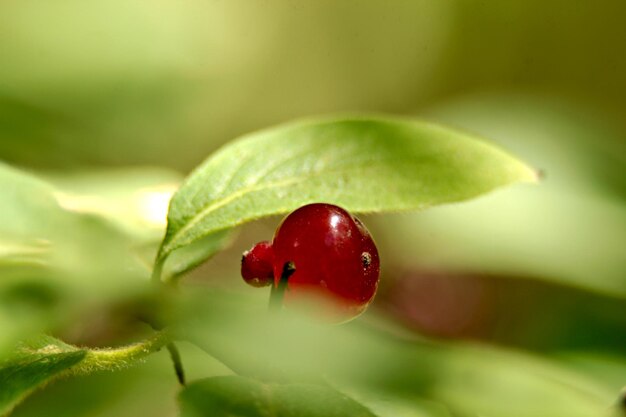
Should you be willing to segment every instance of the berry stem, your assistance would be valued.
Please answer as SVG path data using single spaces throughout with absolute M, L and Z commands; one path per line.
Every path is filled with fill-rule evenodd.
M 278 311 L 282 306 L 285 290 L 286 289 L 289 277 L 296 271 L 295 266 L 293 262 L 286 262 L 283 267 L 281 276 L 278 284 L 271 287 L 269 309 L 272 311 Z

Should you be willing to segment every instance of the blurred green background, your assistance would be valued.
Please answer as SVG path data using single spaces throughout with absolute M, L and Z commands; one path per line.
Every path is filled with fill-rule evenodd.
M 419 333 L 440 338 L 479 340 L 547 355 L 602 381 L 617 393 L 626 382 L 626 35 L 626 2 L 617 0 L 506 0 L 384 0 L 303 1 L 285 0 L 192 0 L 181 2 L 162 0 L 55 1 L 7 0 L 0 3 L 0 159 L 43 176 L 60 188 L 61 206 L 107 216 L 131 238 L 134 247 L 153 244 L 161 236 L 167 197 L 182 177 L 219 146 L 241 134 L 300 117 L 339 112 L 379 112 L 420 117 L 476 133 L 496 142 L 542 171 L 544 179 L 538 187 L 518 186 L 469 202 L 417 213 L 365 217 L 379 245 L 384 269 L 380 293 L 372 309 Z M 195 273 L 189 281 L 246 291 L 237 270 L 239 253 L 258 240 L 270 238 L 277 218 L 247 226 L 229 250 Z M 151 359 L 146 371 L 128 370 L 125 384 L 147 392 L 173 391 L 166 359 Z M 110 310 L 96 301 L 99 326 L 78 326 L 60 331 L 72 342 L 97 344 L 111 339 Z M 72 394 L 78 382 L 59 383 L 17 411 L 17 415 L 36 415 L 59 399 Z M 145 407 L 126 395 L 96 412 L 79 402 L 71 415 L 133 415 Z M 93 376 L 93 386 L 117 386 L 113 376 Z M 208 358 L 190 347 L 189 360 L 204 363 Z M 173 398 L 161 410 L 173 410 Z M 143 263 L 149 265 L 151 253 L 148 249 Z M 155 390 L 145 388 L 148 378 Z
M 185 1 L 92 1 L 64 0 L 49 1 L 3 1 L 0 11 L 0 88 L 2 156 L 7 160 L 33 166 L 61 167 L 91 165 L 159 164 L 187 171 L 215 147 L 239 134 L 297 117 L 328 112 L 364 110 L 418 115 L 462 96 L 471 102 L 489 92 L 500 94 L 525 93 L 530 101 L 505 100 L 496 95 L 490 101 L 517 114 L 523 108 L 544 116 L 547 96 L 573 104 L 569 109 L 556 103 L 557 116 L 576 132 L 578 122 L 586 125 L 595 121 L 605 128 L 595 136 L 599 149 L 623 134 L 626 57 L 624 50 L 626 5 L 616 0 L 582 1 L 399 1 Z M 493 119 L 488 127 L 500 126 L 501 121 Z M 469 124 L 456 115 L 457 125 Z M 510 126 L 515 133 L 521 126 Z

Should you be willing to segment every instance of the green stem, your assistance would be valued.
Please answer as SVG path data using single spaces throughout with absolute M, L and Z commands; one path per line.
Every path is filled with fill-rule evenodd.
M 166 347 L 170 355 L 170 357 L 174 365 L 175 372 L 178 380 L 181 386 L 185 386 L 186 383 L 184 369 L 182 363 L 180 354 L 176 346 L 172 341 L 166 345 Z
M 160 331 L 150 338 L 144 341 L 117 348 L 109 348 L 93 349 L 87 350 L 84 358 L 76 367 L 72 368 L 72 372 L 79 374 L 86 374 L 100 370 L 109 370 L 122 369 L 133 365 L 136 361 L 145 357 L 152 353 L 158 351 L 169 342 L 169 335 L 164 331 Z
M 281 308 L 283 303 L 284 295 L 288 282 L 289 277 L 295 272 L 295 266 L 293 262 L 286 262 L 283 267 L 281 277 L 277 285 L 273 285 L 271 288 L 270 297 L 269 309 L 272 311 L 277 311 Z
M 176 345 L 172 342 L 168 342 L 166 345 L 168 352 L 173 363 L 175 372 L 179 383 L 183 386 L 185 385 L 185 375 L 180 354 Z M 165 258 L 157 257 L 152 274 L 152 283 L 159 285 L 160 290 L 163 291 L 165 283 L 162 281 L 161 277 Z M 170 282 L 168 284 L 175 286 L 176 282 Z M 150 325 L 155 328 L 153 324 Z

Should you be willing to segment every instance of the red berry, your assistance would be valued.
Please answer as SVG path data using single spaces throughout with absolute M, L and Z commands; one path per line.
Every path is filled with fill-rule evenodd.
M 256 244 L 251 250 L 244 252 L 241 262 L 241 274 L 245 281 L 250 285 L 257 287 L 261 287 L 270 285 L 274 277 L 273 272 L 273 255 L 272 246 L 267 240 Z
M 282 221 L 275 234 L 272 246 L 273 250 L 274 275 L 275 285 L 279 283 L 285 263 L 292 262 L 296 271 L 288 278 L 285 300 L 286 304 L 294 304 L 305 295 L 320 295 L 326 300 L 330 300 L 334 311 L 329 312 L 335 320 L 345 320 L 355 317 L 364 311 L 375 295 L 377 288 L 380 268 L 378 251 L 366 227 L 357 219 L 341 208 L 330 204 L 317 203 L 304 206 L 291 213 Z

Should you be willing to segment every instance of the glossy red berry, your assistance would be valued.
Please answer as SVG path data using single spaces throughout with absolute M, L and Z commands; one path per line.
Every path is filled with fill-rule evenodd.
M 269 286 L 273 281 L 273 252 L 271 242 L 264 241 L 256 244 L 251 250 L 244 252 L 241 262 L 241 274 L 245 281 L 250 285 L 257 287 Z
M 328 204 L 318 203 L 304 206 L 289 214 L 280 224 L 273 239 L 271 254 L 273 266 L 274 285 L 279 287 L 281 276 L 285 274 L 287 264 L 290 271 L 286 286 L 284 303 L 288 305 L 294 305 L 310 300 L 310 296 L 318 296 L 323 300 L 329 302 L 324 315 L 336 321 L 348 320 L 362 313 L 376 294 L 380 268 L 378 251 L 366 227 L 356 218 L 340 207 Z
M 380 269 L 378 251 L 368 231 L 360 221 L 340 207 L 328 204 L 317 203 L 304 206 L 291 213 L 282 221 L 275 234 L 273 242 L 275 286 L 277 285 L 283 266 L 288 262 L 292 262 L 295 270 L 288 280 L 285 301 L 288 304 L 296 302 L 300 295 L 316 294 L 331 300 L 336 310 L 332 313 L 340 319 L 346 319 L 354 317 L 361 313 L 371 301 L 376 293 Z

